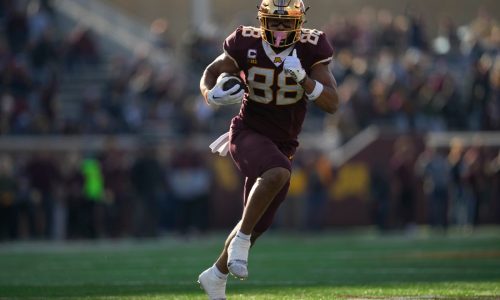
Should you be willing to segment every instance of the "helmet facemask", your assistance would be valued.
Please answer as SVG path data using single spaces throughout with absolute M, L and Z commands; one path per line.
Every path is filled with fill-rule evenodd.
M 259 8 L 258 17 L 261 24 L 262 38 L 272 46 L 278 48 L 290 46 L 300 40 L 302 26 L 304 22 L 305 11 L 303 2 L 300 0 L 264 0 Z

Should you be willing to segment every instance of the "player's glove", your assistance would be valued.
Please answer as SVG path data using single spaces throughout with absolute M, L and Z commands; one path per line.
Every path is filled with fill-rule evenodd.
M 241 89 L 241 85 L 236 85 L 229 89 L 224 91 L 223 87 L 224 83 L 231 79 L 230 77 L 226 77 L 218 81 L 214 87 L 209 91 L 207 95 L 207 99 L 209 104 L 218 105 L 228 105 L 232 104 L 241 103 L 245 94 L 245 90 Z M 238 92 L 239 88 L 241 90 Z
M 302 66 L 300 61 L 297 56 L 296 49 L 294 49 L 291 56 L 286 57 L 283 68 L 286 73 L 293 77 L 293 78 L 297 83 L 302 84 L 305 79 L 306 75 L 306 72 Z

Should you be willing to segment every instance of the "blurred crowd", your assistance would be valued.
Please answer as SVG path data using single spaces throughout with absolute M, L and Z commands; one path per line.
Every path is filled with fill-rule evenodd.
M 483 147 L 480 141 L 475 141 L 473 145 L 466 146 L 463 139 L 457 138 L 453 139 L 448 147 L 428 145 L 420 152 L 416 141 L 407 136 L 402 136 L 394 141 L 393 151 L 386 168 L 376 165 L 372 166 L 371 183 L 371 199 L 373 206 L 374 223 L 383 231 L 394 227 L 411 231 L 416 228 L 417 220 L 423 221 L 435 229 L 446 231 L 451 225 L 465 230 L 472 230 L 477 224 L 494 223 L 500 221 L 500 151 L 496 148 Z
M 72 22 L 63 18 L 54 10 L 50 0 L 37 0 L 27 1 L 1 0 L 0 5 L 0 107 L 0 134 L 16 135 L 37 134 L 97 134 L 136 133 L 146 128 L 150 123 L 161 122 L 172 132 L 186 132 L 194 123 L 190 121 L 192 109 L 189 105 L 194 101 L 184 101 L 187 97 L 185 92 L 181 97 L 183 74 L 175 77 L 173 68 L 157 68 L 148 59 L 148 51 L 139 47 L 135 55 L 129 57 L 116 53 L 106 54 L 97 35 L 89 28 L 80 24 L 73 24 L 71 31 L 64 27 Z M 81 94 L 71 95 L 80 98 L 75 117 L 64 110 L 67 99 L 61 99 L 61 91 L 65 85 L 78 86 L 80 78 L 79 73 L 106 79 L 96 85 L 91 81 Z M 165 34 L 168 29 L 168 21 L 159 18 L 151 26 L 150 47 L 167 50 L 172 47 Z
M 408 132 L 488 130 L 500 130 L 500 27 L 496 20 L 492 19 L 485 9 L 480 9 L 476 18 L 465 24 L 456 24 L 451 17 L 440 20 L 437 36 L 430 38 L 426 26 L 424 15 L 413 12 L 394 16 L 390 11 L 365 8 L 358 14 L 351 17 L 333 16 L 324 29 L 336 51 L 332 72 L 337 80 L 342 103 L 340 112 L 329 121 L 329 125 L 338 127 L 344 139 L 350 138 L 361 129 L 372 124 L 392 128 L 400 132 Z
M 241 210 L 241 193 L 243 180 L 228 158 L 215 157 L 207 151 L 200 151 L 190 139 L 179 146 L 144 144 L 141 148 L 124 150 L 119 148 L 114 140 L 110 138 L 104 151 L 55 153 L 51 152 L 5 154 L 0 156 L 0 240 L 23 239 L 90 239 L 94 238 L 155 237 L 167 234 L 187 237 L 218 228 L 226 228 L 236 222 L 237 211 Z M 429 147 L 419 152 L 418 140 L 404 136 L 395 141 L 392 152 L 381 167 L 380 160 L 361 165 L 370 173 L 365 185 L 357 187 L 362 195 L 352 198 L 337 198 L 335 191 L 343 180 L 342 169 L 334 168 L 328 157 L 317 150 L 303 150 L 295 157 L 289 196 L 276 218 L 274 227 L 295 230 L 321 230 L 336 222 L 341 212 L 350 216 L 339 223 L 375 225 L 382 231 L 413 232 L 418 224 L 427 224 L 440 232 L 446 232 L 450 226 L 468 231 L 481 224 L 500 224 L 500 151 L 478 146 L 468 147 L 459 139 L 453 141 L 450 148 Z
M 76 65 L 93 65 L 98 63 L 100 58 L 98 49 L 90 30 L 76 26 L 72 32 L 65 34 L 58 25 L 58 20 L 49 0 L 29 1 L 2 0 L 0 6 L 0 134 L 37 134 L 60 133 L 65 132 L 66 124 L 58 118 L 58 98 L 61 79 L 66 74 L 73 71 Z
M 215 208 L 229 203 L 216 203 L 215 190 L 221 187 L 239 197 L 241 185 L 233 168 L 194 147 L 187 137 L 199 133 L 211 135 L 227 129 L 229 119 L 239 108 L 212 109 L 205 105 L 199 95 L 198 82 L 202 71 L 222 50 L 223 32 L 214 27 L 192 30 L 184 34 L 181 47 L 186 64 L 154 65 L 148 58 L 150 46 L 171 55 L 176 47 L 170 36 L 168 20 L 158 19 L 151 24 L 148 48 L 139 47 L 134 55 L 127 56 L 103 50 L 102 40 L 89 29 L 77 24 L 68 31 L 49 0 L 18 1 L 0 0 L 0 135 L 57 134 L 159 134 L 163 136 L 186 138 L 181 147 L 165 149 L 147 145 L 136 151 L 122 151 L 111 144 L 99 153 L 58 153 L 54 152 L 0 153 L 0 239 L 33 238 L 67 239 L 136 236 L 156 236 L 165 231 L 185 233 L 223 225 L 214 223 Z M 500 25 L 482 8 L 476 17 L 465 24 L 456 24 L 452 18 L 442 19 L 435 37 L 429 34 L 424 15 L 409 11 L 398 16 L 387 10 L 364 9 L 354 16 L 332 16 L 323 28 L 335 50 L 335 59 L 330 69 L 337 80 L 341 104 L 338 113 L 330 117 L 312 107 L 308 119 L 319 120 L 325 132 L 338 135 L 341 142 L 347 141 L 369 125 L 376 125 L 398 133 L 417 134 L 432 131 L 500 131 Z M 479 147 L 466 147 L 458 140 L 448 147 L 420 149 L 403 137 L 396 143 L 389 166 L 371 166 L 370 204 L 373 222 L 383 229 L 411 227 L 417 222 L 419 206 L 426 210 L 420 220 L 441 229 L 452 225 L 473 226 L 484 221 L 498 222 L 498 212 L 500 195 L 500 155 Z M 319 153 L 297 156 L 290 197 L 276 223 L 280 226 L 308 229 L 321 229 L 326 223 L 325 207 L 331 197 L 329 190 L 337 175 L 327 158 Z M 98 85 L 90 84 L 80 96 L 75 116 L 67 115 L 61 94 L 64 85 L 77 85 L 78 73 L 105 79 Z
M 172 55 L 175 45 L 170 35 L 168 20 L 158 19 L 151 23 L 149 45 L 138 49 L 134 55 L 104 54 L 99 40 L 90 29 L 77 25 L 71 32 L 64 32 L 49 0 L 18 1 L 4 0 L 0 3 L 0 72 L 2 81 L 0 130 L 3 134 L 54 133 L 68 134 L 91 133 L 133 133 L 144 131 L 168 132 L 173 135 L 220 130 L 216 122 L 227 121 L 235 111 L 231 109 L 215 110 L 203 106 L 196 84 L 204 67 L 220 53 L 224 35 L 215 27 L 191 30 L 185 33 L 180 43 L 186 64 L 179 64 L 179 60 L 164 66 L 153 65 L 148 59 L 148 46 Z M 416 12 L 395 15 L 387 10 L 376 10 L 366 7 L 354 16 L 332 16 L 323 28 L 335 50 L 335 63 L 330 66 L 338 82 L 341 101 L 340 112 L 330 118 L 312 108 L 311 118 L 324 120 L 325 131 L 335 127 L 344 142 L 365 127 L 373 124 L 392 128 L 402 132 L 415 132 L 458 130 L 500 130 L 500 102 L 499 97 L 500 75 L 500 25 L 483 9 L 479 9 L 476 18 L 465 24 L 455 24 L 452 18 L 442 18 L 436 36 L 429 36 L 424 16 Z M 81 72 L 83 68 L 92 70 L 92 66 L 102 66 L 96 69 L 105 79 L 103 85 L 98 87 L 89 86 L 82 97 L 77 119 L 66 118 L 59 95 L 62 79 L 73 73 Z
M 144 146 L 136 151 L 125 151 L 118 149 L 111 139 L 103 152 L 82 154 L 78 152 L 61 153 L 41 152 L 31 155 L 27 154 L 5 155 L 0 156 L 0 239 L 71 239 L 137 237 L 154 237 L 168 231 L 184 234 L 190 232 L 200 232 L 207 229 L 209 194 L 212 185 L 213 177 L 206 159 L 207 155 L 196 151 L 187 143 L 180 149 L 163 148 L 160 155 L 158 146 Z

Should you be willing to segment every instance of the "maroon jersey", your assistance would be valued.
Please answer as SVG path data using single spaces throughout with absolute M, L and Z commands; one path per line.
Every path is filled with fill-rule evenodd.
M 277 142 L 292 142 L 297 143 L 297 137 L 301 130 L 307 108 L 304 89 L 283 71 L 283 61 L 295 49 L 305 71 L 309 75 L 313 66 L 320 63 L 329 64 L 332 59 L 333 51 L 323 32 L 316 30 L 302 29 L 301 41 L 279 53 L 275 53 L 268 43 L 262 40 L 260 28 L 240 26 L 224 41 L 224 51 L 244 73 L 249 90 L 243 102 L 239 115 L 233 119 L 233 124 L 242 121 L 249 127 Z

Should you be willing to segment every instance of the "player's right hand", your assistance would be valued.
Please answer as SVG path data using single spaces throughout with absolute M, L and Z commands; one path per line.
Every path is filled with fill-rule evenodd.
M 226 77 L 221 80 L 208 92 L 207 96 L 207 100 L 209 104 L 218 105 L 228 105 L 232 104 L 241 103 L 243 99 L 245 93 L 245 89 L 241 89 L 238 93 L 237 91 L 241 88 L 238 84 L 229 89 L 225 91 L 223 88 L 224 83 L 230 79 L 229 77 Z

